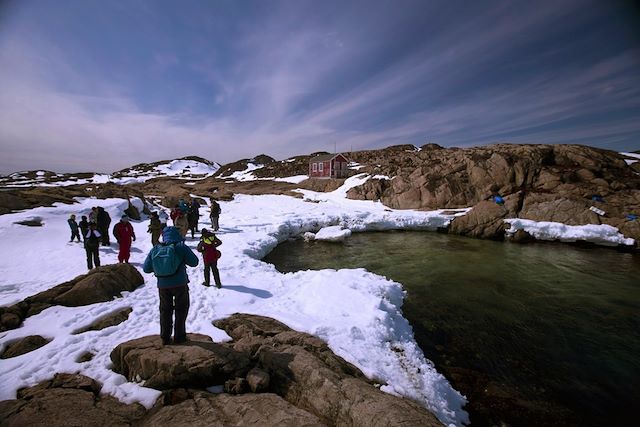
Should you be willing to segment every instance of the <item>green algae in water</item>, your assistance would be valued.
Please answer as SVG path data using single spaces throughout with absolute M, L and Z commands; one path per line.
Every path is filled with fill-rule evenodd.
M 402 311 L 412 324 L 418 344 L 442 372 L 451 373 L 458 367 L 487 377 L 490 384 L 497 384 L 535 406 L 545 401 L 568 412 L 570 421 L 592 425 L 631 418 L 635 402 L 640 401 L 640 361 L 640 255 L 605 249 L 546 244 L 517 245 L 434 233 L 409 232 L 356 233 L 343 243 L 291 241 L 278 246 L 265 260 L 284 272 L 312 269 L 361 267 L 403 284 L 408 293 Z

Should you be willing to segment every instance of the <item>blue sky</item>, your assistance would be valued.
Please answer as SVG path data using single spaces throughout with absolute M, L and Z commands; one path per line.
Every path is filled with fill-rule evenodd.
M 31 169 L 110 172 L 137 163 L 196 154 L 223 163 L 264 153 L 279 159 L 319 151 L 379 148 L 395 144 L 435 142 L 441 145 L 462 147 L 500 142 L 529 143 L 577 143 L 620 151 L 640 149 L 640 12 L 631 2 L 598 0 L 528 1 L 266 1 L 180 1 L 0 0 L 0 173 Z

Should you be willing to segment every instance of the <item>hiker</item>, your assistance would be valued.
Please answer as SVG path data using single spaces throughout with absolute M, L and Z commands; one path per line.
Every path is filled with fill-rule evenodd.
M 170 212 L 170 216 L 171 220 L 175 222 L 175 221 L 177 217 L 182 215 L 182 211 L 179 207 L 179 204 L 176 204 L 172 210 Z
M 186 320 L 189 308 L 189 290 L 188 286 L 189 280 L 186 270 L 187 265 L 194 267 L 198 265 L 198 258 L 188 246 L 184 244 L 184 239 L 176 227 L 168 226 L 162 231 L 162 243 L 151 250 L 145 260 L 142 270 L 147 273 L 153 272 L 156 276 L 160 303 L 159 307 L 160 313 L 160 334 L 163 346 L 171 343 L 172 325 L 173 327 L 173 344 L 179 344 L 187 341 L 186 330 Z M 175 311 L 175 324 L 173 321 Z
M 213 271 L 214 280 L 217 288 L 221 288 L 221 284 L 219 272 L 217 265 L 217 261 L 221 255 L 220 251 L 215 249 L 223 243 L 215 236 L 216 235 L 203 227 L 201 239 L 197 247 L 197 250 L 202 253 L 204 265 L 204 280 L 203 285 L 209 287 L 210 285 L 210 271 Z
M 87 220 L 87 216 L 82 216 L 80 221 L 79 226 L 81 233 L 82 239 L 84 242 L 86 234 L 88 232 L 89 228 L 89 223 Z
M 214 231 L 218 231 L 219 229 L 219 216 L 221 212 L 221 208 L 217 201 L 213 198 L 211 198 L 211 205 L 210 216 L 212 227 Z
M 186 214 L 188 211 L 188 205 L 183 198 L 181 198 L 179 199 L 178 208 L 183 212 L 181 213 Z
M 200 206 L 199 202 L 195 199 L 192 199 L 191 205 L 190 206 L 193 212 L 193 214 L 195 218 L 195 231 L 198 232 L 198 225 L 200 214 L 199 210 L 201 206 Z
M 91 222 L 97 223 L 97 216 L 98 212 L 97 207 L 92 207 L 88 217 L 88 221 Z
M 155 246 L 159 244 L 159 239 L 163 228 L 164 228 L 160 220 L 159 216 L 157 212 L 152 212 L 151 214 L 150 223 L 148 227 L 148 231 L 151 235 L 152 245 Z
M 135 232 L 126 215 L 122 215 L 121 220 L 113 227 L 113 234 L 119 244 L 118 263 L 128 263 L 129 261 L 132 241 L 136 240 Z
M 101 234 L 97 228 L 97 224 L 94 222 L 89 222 L 89 229 L 85 235 L 84 244 L 85 249 L 87 258 L 87 266 L 90 271 L 95 263 L 95 267 L 100 267 L 99 249 L 101 238 Z
M 111 221 L 111 219 L 107 211 L 102 207 L 97 207 L 97 230 L 101 233 L 102 237 L 102 246 L 110 246 L 110 241 L 108 232 Z
M 188 213 L 187 214 L 188 228 L 191 232 L 192 238 L 194 238 L 194 232 L 198 231 L 197 229 L 197 225 L 199 218 L 199 214 L 197 209 L 194 205 L 193 203 L 189 205 Z M 193 202 L 196 203 L 198 202 Z
M 177 227 L 182 237 L 186 237 L 187 231 L 188 233 L 189 225 L 188 220 L 186 214 L 183 214 L 182 210 L 178 207 L 176 207 L 171 214 L 173 221 L 174 226 Z
M 77 223 L 75 220 L 76 216 L 73 214 L 71 214 L 69 219 L 67 221 L 70 227 L 71 231 L 71 237 L 70 242 L 73 242 L 74 238 L 77 238 L 77 241 L 80 242 L 80 236 Z

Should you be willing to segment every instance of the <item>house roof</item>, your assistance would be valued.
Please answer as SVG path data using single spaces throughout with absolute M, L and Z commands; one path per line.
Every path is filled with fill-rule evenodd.
M 310 162 L 329 161 L 340 155 L 346 159 L 346 156 L 345 156 L 340 153 L 336 153 L 338 154 L 331 154 L 319 155 L 314 157 L 310 159 Z

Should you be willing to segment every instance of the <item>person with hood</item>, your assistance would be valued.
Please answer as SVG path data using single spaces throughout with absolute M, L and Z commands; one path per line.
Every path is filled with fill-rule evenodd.
M 172 327 L 173 329 L 173 344 L 179 344 L 187 341 L 185 325 L 190 303 L 188 286 L 189 280 L 186 270 L 187 265 L 193 267 L 198 266 L 198 258 L 188 246 L 184 243 L 184 239 L 176 227 L 168 226 L 162 231 L 162 243 L 154 247 L 149 253 L 144 262 L 143 271 L 147 273 L 152 273 L 156 275 L 160 302 L 159 306 L 160 316 L 160 334 L 163 346 L 171 343 Z
M 86 253 L 87 259 L 87 266 L 90 271 L 94 267 L 100 267 L 99 249 L 101 238 L 101 233 L 97 230 L 97 226 L 95 222 L 89 222 L 89 229 L 84 237 L 84 245 Z
M 210 218 L 212 226 L 215 232 L 219 230 L 219 216 L 221 212 L 221 209 L 219 203 L 213 198 L 211 198 Z
M 119 263 L 128 263 L 129 261 L 132 241 L 136 240 L 135 232 L 126 215 L 122 215 L 121 220 L 113 227 L 113 234 L 119 245 L 119 250 L 118 259 Z
M 197 251 L 202 253 L 204 265 L 204 281 L 203 285 L 209 287 L 210 285 L 210 271 L 213 271 L 214 280 L 217 288 L 221 288 L 221 283 L 219 271 L 217 267 L 217 261 L 221 255 L 220 251 L 215 249 L 223 243 L 215 236 L 216 235 L 203 227 L 201 239 L 197 247 Z
M 191 232 L 192 238 L 194 238 L 195 234 L 198 230 L 197 224 L 199 219 L 199 214 L 197 208 L 195 208 L 193 203 L 189 205 L 189 209 L 187 214 L 188 228 Z M 198 202 L 193 202 L 196 203 Z
M 158 213 L 154 211 L 155 212 L 151 212 L 150 223 L 148 227 L 148 231 L 151 235 L 152 245 L 155 246 L 159 244 L 159 240 L 163 227 L 159 217 Z
M 70 242 L 73 242 L 74 238 L 77 238 L 77 241 L 80 242 L 80 236 L 78 228 L 78 225 L 75 219 L 77 217 L 73 214 L 71 214 L 69 220 L 68 218 L 68 223 L 70 227 L 71 231 L 71 237 Z
M 81 231 L 82 240 L 84 241 L 86 235 L 89 229 L 89 223 L 87 220 L 87 216 L 82 216 L 79 225 L 79 227 Z
M 98 207 L 97 210 L 97 222 L 96 220 L 98 230 L 102 236 L 102 245 L 106 246 L 110 246 L 110 242 L 108 230 L 111 222 L 111 218 L 106 210 L 102 207 Z
M 183 198 L 180 198 L 179 201 L 178 206 L 182 213 L 186 215 L 188 211 L 189 206 Z

